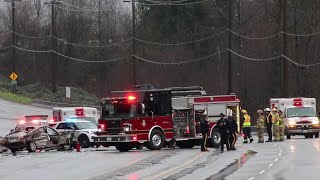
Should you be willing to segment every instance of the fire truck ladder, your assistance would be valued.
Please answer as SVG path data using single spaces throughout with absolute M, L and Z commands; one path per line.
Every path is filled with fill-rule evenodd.
M 188 87 L 172 87 L 166 88 L 171 90 L 172 97 L 177 97 L 194 96 L 202 96 L 206 95 L 206 93 L 203 89 L 203 87 L 199 86 L 190 86 Z

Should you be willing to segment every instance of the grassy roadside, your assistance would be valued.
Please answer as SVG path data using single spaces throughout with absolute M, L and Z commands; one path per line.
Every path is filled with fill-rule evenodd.
M 0 98 L 10 101 L 11 101 L 24 104 L 32 104 L 32 99 L 30 99 L 30 98 L 19 95 L 14 94 L 9 92 L 0 92 Z

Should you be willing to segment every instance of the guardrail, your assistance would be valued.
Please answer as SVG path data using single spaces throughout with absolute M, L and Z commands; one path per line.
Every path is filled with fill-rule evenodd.
M 99 109 L 99 106 L 93 106 L 85 104 L 73 104 L 69 103 L 55 102 L 41 100 L 37 99 L 33 99 L 32 101 L 32 105 L 43 107 L 49 108 L 58 107 L 93 107 Z

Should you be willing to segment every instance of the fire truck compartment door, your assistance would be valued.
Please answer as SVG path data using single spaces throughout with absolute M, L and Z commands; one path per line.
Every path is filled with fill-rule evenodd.
M 216 120 L 220 119 L 220 113 L 226 114 L 227 108 L 226 109 L 226 104 L 208 104 L 208 111 L 209 121 L 218 121 Z

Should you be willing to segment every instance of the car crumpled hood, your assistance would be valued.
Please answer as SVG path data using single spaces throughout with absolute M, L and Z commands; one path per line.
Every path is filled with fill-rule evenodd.
M 5 137 L 10 139 L 13 138 L 23 137 L 27 135 L 27 132 L 21 131 L 20 132 L 16 132 L 11 134 L 6 135 Z

